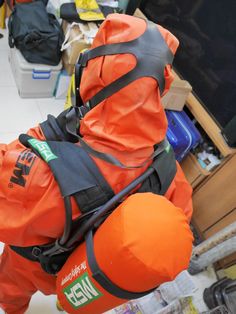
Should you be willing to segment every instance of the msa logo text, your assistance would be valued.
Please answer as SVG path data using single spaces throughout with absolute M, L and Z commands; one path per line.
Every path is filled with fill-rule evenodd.
M 90 280 L 87 272 L 85 272 L 82 276 L 78 278 L 71 284 L 63 290 L 64 293 L 67 299 L 72 306 L 76 309 L 80 307 L 88 304 L 102 296 L 102 294 L 98 291 Z
M 19 156 L 17 160 L 15 165 L 15 169 L 13 170 L 13 174 L 10 179 L 10 183 L 14 183 L 23 187 L 25 187 L 26 182 L 26 178 L 24 176 L 28 176 L 36 158 L 36 156 L 30 151 L 26 149 L 27 150 L 22 151 Z

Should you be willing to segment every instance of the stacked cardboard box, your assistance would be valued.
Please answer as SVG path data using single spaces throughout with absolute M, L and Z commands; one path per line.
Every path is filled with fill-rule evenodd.
M 183 108 L 186 102 L 188 96 L 192 90 L 192 88 L 190 84 L 186 81 L 185 80 L 175 79 L 172 84 L 169 91 L 168 90 L 167 94 L 162 97 L 162 105 L 163 105 L 165 109 L 179 111 L 183 110 Z
M 67 41 L 69 43 L 70 43 L 65 50 L 64 50 L 62 59 L 63 61 L 63 65 L 69 75 L 72 75 L 74 71 L 74 67 L 79 57 L 81 51 L 90 47 L 91 46 L 82 35 L 79 25 L 75 25 L 73 26 L 69 23 L 65 21 L 63 21 L 62 25 L 65 35 L 69 30 L 69 37 Z

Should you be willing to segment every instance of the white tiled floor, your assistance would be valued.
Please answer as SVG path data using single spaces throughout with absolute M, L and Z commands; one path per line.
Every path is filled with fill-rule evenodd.
M 6 30 L 0 30 L 0 33 L 4 33 L 4 38 L 0 39 L 0 143 L 8 143 L 18 137 L 20 133 L 26 132 L 29 128 L 34 126 L 46 119 L 48 113 L 49 114 L 57 115 L 63 110 L 64 100 L 57 100 L 53 98 L 47 99 L 23 99 L 19 97 L 17 89 L 15 85 L 14 79 L 8 59 L 8 51 L 7 34 Z M 48 314 L 61 313 L 57 311 L 55 305 L 57 299 L 53 296 L 46 297 L 40 293 L 36 293 L 32 298 L 29 309 L 25 314 Z M 2 250 L 2 245 L 0 242 L 0 254 Z M 4 312 L 0 310 L 0 314 Z

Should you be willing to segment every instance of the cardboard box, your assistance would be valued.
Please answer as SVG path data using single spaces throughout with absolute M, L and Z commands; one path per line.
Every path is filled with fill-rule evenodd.
M 172 84 L 169 91 L 168 91 L 166 95 L 162 97 L 161 101 L 164 108 L 169 110 L 182 111 L 190 92 L 192 91 L 192 88 L 188 81 L 183 80 L 175 79 Z
M 81 37 L 81 32 L 79 28 L 80 27 L 76 25 L 72 27 L 71 28 L 69 27 L 72 25 L 67 22 L 63 20 L 62 27 L 65 34 L 66 34 L 69 28 L 70 28 L 70 31 L 68 42 L 70 43 L 67 48 L 63 52 L 63 58 L 62 56 L 63 61 L 63 65 L 64 67 L 70 75 L 73 73 L 74 66 L 76 63 L 79 57 L 81 51 L 90 47 L 92 45 L 88 44 L 83 38 L 78 38 Z
M 11 9 L 7 4 L 6 9 L 6 17 L 9 18 L 9 17 L 12 13 L 12 10 Z
M 207 171 L 201 167 L 196 158 L 193 154 L 189 153 L 183 160 L 180 164 L 183 171 L 186 177 L 186 178 L 193 188 L 194 188 L 200 183 L 208 176 L 211 174 L 209 173 L 211 172 Z
M 147 18 L 139 8 L 137 8 L 134 13 L 133 15 L 136 17 L 141 18 L 147 20 Z
M 69 61 L 69 56 L 67 50 L 65 50 L 62 55 L 63 70 L 64 68 L 68 74 L 68 75 L 72 75 L 74 72 L 75 64 L 70 64 Z

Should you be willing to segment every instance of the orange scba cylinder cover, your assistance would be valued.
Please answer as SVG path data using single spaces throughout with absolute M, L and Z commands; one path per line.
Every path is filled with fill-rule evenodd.
M 119 205 L 94 234 L 94 253 L 99 267 L 112 283 L 125 290 L 132 292 L 144 292 L 157 287 L 164 282 L 173 280 L 179 273 L 188 267 L 192 249 L 192 234 L 186 217 L 182 210 L 176 207 L 164 197 L 150 193 L 138 193 L 128 197 L 120 206 Z M 100 314 L 127 301 L 114 296 L 108 292 L 93 278 L 88 262 L 85 242 L 74 251 L 58 274 L 57 281 L 57 292 L 60 303 L 67 313 L 93 314 Z

